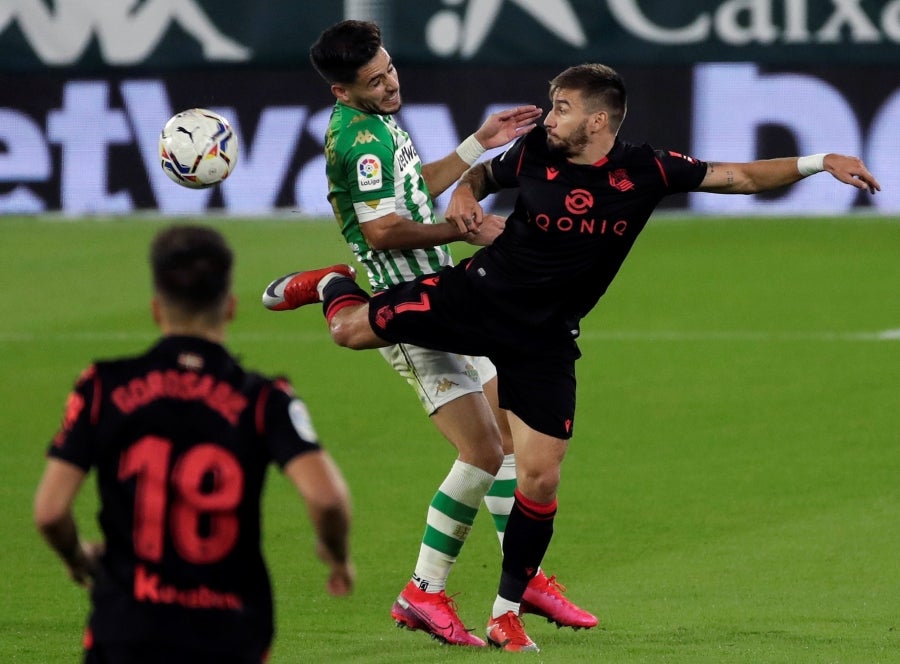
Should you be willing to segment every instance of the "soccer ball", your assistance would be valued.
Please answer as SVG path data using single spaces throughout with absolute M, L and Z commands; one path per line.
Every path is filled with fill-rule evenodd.
M 164 126 L 159 139 L 159 153 L 162 168 L 168 177 L 180 185 L 190 188 L 205 188 L 216 184 L 227 178 L 237 164 L 238 150 L 237 138 L 228 120 L 218 114 L 206 109 L 194 108 L 176 114 Z

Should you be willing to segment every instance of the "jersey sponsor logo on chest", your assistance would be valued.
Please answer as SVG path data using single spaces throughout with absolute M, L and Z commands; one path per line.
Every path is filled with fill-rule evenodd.
M 565 209 L 570 214 L 557 216 L 545 213 L 539 213 L 530 218 L 536 227 L 547 232 L 553 231 L 565 233 L 577 233 L 587 235 L 603 235 L 610 233 L 620 236 L 624 235 L 627 230 L 628 222 L 622 219 L 618 220 L 597 219 L 591 212 L 595 202 L 593 194 L 585 189 L 572 189 L 566 195 L 564 201 Z
M 398 148 L 395 154 L 395 160 L 397 172 L 405 172 L 410 165 L 415 163 L 420 159 L 411 141 L 407 141 Z

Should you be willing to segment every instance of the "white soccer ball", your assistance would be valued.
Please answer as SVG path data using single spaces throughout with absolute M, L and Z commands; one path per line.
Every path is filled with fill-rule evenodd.
M 206 109 L 194 108 L 176 114 L 164 126 L 159 139 L 159 153 L 162 168 L 168 177 L 180 185 L 191 188 L 205 188 L 216 184 L 226 179 L 236 166 L 238 155 L 238 141 L 228 120 L 219 114 Z

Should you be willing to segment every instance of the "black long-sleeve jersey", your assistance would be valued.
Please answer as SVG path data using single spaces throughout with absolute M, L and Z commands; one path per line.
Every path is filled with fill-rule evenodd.
M 275 381 L 247 371 L 219 345 L 198 338 L 170 336 L 138 357 L 95 363 L 84 372 L 69 397 L 63 426 L 49 447 L 48 455 L 88 469 L 95 468 L 101 503 L 99 520 L 106 546 L 102 568 L 92 590 L 93 609 L 89 627 L 96 642 L 137 644 L 147 642 L 229 653 L 260 655 L 270 644 L 274 630 L 271 586 L 260 546 L 260 498 L 269 462 L 282 466 L 297 455 L 321 448 L 304 406 L 285 381 Z
M 492 245 L 477 251 L 468 268 L 481 277 L 478 287 L 491 297 L 501 314 L 525 325 L 538 326 L 561 319 L 574 324 L 590 310 L 607 289 L 656 206 L 664 196 L 695 190 L 706 175 L 707 163 L 673 152 L 655 149 L 647 145 L 637 146 L 618 140 L 607 156 L 593 165 L 572 164 L 562 153 L 552 152 L 547 146 L 545 129 L 539 126 L 491 161 L 492 175 L 501 188 L 518 187 L 517 202 L 504 231 Z

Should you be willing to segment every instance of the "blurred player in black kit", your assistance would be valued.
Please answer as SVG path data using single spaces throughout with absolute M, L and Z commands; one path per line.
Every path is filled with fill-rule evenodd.
M 326 586 L 331 595 L 345 595 L 353 589 L 354 573 L 347 544 L 351 514 L 348 489 L 338 467 L 319 443 L 305 406 L 287 383 L 244 370 L 223 346 L 226 329 L 236 310 L 231 289 L 233 254 L 220 232 L 201 226 L 174 226 L 157 234 L 150 252 L 154 289 L 152 313 L 163 335 L 144 355 L 90 364 L 68 398 L 63 425 L 50 446 L 45 471 L 35 496 L 34 517 L 38 529 L 65 563 L 74 581 L 91 588 L 92 608 L 85 636 L 85 663 L 265 662 L 274 634 L 272 591 L 260 544 L 260 500 L 268 464 L 276 463 L 304 499 L 317 537 L 316 552 L 329 569 Z M 96 469 L 103 543 L 81 542 L 71 506 L 90 468 Z
M 707 163 L 675 152 L 628 144 L 616 137 L 626 112 L 626 91 L 621 77 L 607 65 L 587 64 L 568 68 L 550 82 L 551 107 L 542 126 L 516 141 L 504 154 L 468 170 L 454 191 L 445 217 L 460 228 L 476 232 L 484 214 L 478 201 L 500 188 L 518 188 L 518 198 L 501 236 L 458 266 L 396 286 L 370 297 L 333 267 L 299 273 L 281 286 L 285 306 L 295 307 L 321 300 L 334 342 L 358 350 L 402 341 L 445 351 L 488 356 L 498 369 L 500 406 L 507 410 L 517 459 L 517 488 L 506 530 L 501 578 L 486 636 L 491 644 L 512 651 L 537 651 L 519 617 L 523 591 L 541 562 L 552 536 L 561 467 L 574 427 L 579 324 L 602 297 L 656 206 L 665 196 L 690 191 L 748 195 L 789 185 L 824 170 L 842 182 L 873 193 L 881 186 L 858 158 L 831 153 L 739 163 Z

